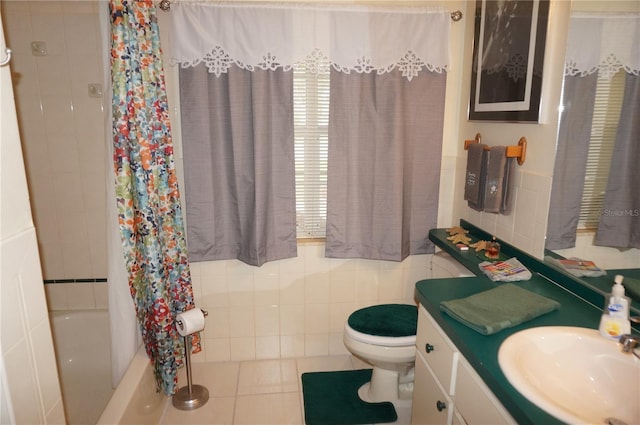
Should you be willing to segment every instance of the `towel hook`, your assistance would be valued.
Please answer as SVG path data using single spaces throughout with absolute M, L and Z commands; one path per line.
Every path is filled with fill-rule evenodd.
M 12 50 L 8 48 L 5 48 L 6 57 L 4 60 L 0 61 L 0 66 L 2 66 L 6 65 L 10 62 L 11 58 Z
M 469 145 L 473 143 L 482 143 L 481 137 L 481 133 L 477 133 L 474 139 L 464 141 L 464 149 L 467 150 L 468 150 Z
M 518 165 L 523 165 L 525 161 L 526 157 L 526 153 L 527 141 L 524 136 L 519 139 L 517 146 L 508 146 L 507 149 L 507 154 L 506 152 L 507 157 L 516 157 Z M 512 150 L 512 154 L 510 156 L 510 149 Z

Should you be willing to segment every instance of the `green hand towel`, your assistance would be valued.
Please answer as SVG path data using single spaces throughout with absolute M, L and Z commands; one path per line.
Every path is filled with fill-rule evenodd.
M 626 295 L 636 301 L 640 301 L 640 280 L 632 278 L 625 277 L 623 281 L 623 285 L 625 288 L 625 295 Z
M 506 328 L 512 327 L 557 309 L 561 306 L 558 302 L 521 288 L 513 284 L 507 283 L 493 289 L 481 292 L 465 298 L 441 302 L 440 307 L 447 314 L 469 327 L 484 335 L 490 335 L 498 332 Z

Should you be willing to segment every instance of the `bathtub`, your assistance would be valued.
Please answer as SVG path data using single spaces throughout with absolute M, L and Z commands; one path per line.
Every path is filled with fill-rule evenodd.
M 98 425 L 112 425 L 116 424 L 123 425 L 157 425 L 160 421 L 170 398 L 156 391 L 155 381 L 152 368 L 143 346 L 141 346 L 129 365 L 125 373 L 97 422 Z
M 66 418 L 69 425 L 76 425 L 95 424 L 113 392 L 111 381 L 110 341 L 107 310 L 75 310 L 73 311 L 53 311 L 49 313 Z

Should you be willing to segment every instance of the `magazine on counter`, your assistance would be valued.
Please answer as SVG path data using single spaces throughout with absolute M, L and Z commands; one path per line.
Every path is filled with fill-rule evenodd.
M 493 262 L 488 262 L 486 261 L 479 264 L 480 269 L 493 281 L 512 281 L 529 280 L 532 276 L 531 272 L 521 263 L 515 258 L 515 257 L 505 261 Z
M 603 270 L 596 266 L 596 265 L 593 261 L 589 261 L 576 258 L 570 258 L 566 259 L 557 259 L 565 268 L 569 269 L 589 271 L 600 271 Z

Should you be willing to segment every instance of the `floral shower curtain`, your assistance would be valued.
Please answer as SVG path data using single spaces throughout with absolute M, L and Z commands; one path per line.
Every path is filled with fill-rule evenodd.
M 158 389 L 171 396 L 177 389 L 177 369 L 183 362 L 184 346 L 175 326 L 175 318 L 178 313 L 192 308 L 194 304 L 177 179 L 175 168 L 156 12 L 152 1 L 110 0 L 111 38 L 111 68 L 112 82 L 114 165 L 118 216 L 130 289 L 147 354 L 152 361 Z M 193 335 L 193 352 L 200 351 L 199 336 Z

